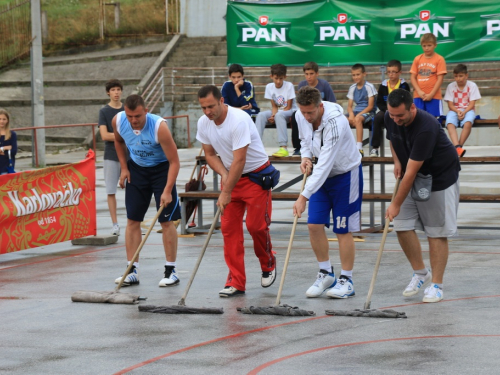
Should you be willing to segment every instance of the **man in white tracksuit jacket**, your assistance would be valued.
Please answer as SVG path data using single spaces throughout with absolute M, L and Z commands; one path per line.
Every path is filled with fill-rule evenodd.
M 293 208 L 294 215 L 300 216 L 305 210 L 307 201 L 309 200 L 308 223 L 311 244 L 320 268 L 316 281 L 306 292 L 306 297 L 319 297 L 327 290 L 326 296 L 334 298 L 347 298 L 355 295 L 352 276 L 355 254 L 355 248 L 352 233 L 360 230 L 360 221 L 363 184 L 361 157 L 347 119 L 343 114 L 342 107 L 336 103 L 322 102 L 318 89 L 306 86 L 300 89 L 296 99 L 300 110 L 295 113 L 301 141 L 301 151 L 302 161 L 300 166 L 302 173 L 307 172 L 310 176 Z M 329 257 L 329 244 L 324 228 L 330 226 L 330 211 L 333 217 L 333 231 L 338 238 L 341 267 L 340 277 L 336 279 Z M 313 170 L 313 157 L 318 159 Z

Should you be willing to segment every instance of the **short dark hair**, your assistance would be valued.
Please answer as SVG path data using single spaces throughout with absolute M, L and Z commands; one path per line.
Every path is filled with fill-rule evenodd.
M 358 64 L 354 64 L 351 68 L 351 71 L 358 70 L 360 69 L 362 72 L 363 73 L 365 73 L 365 66 L 363 64 L 357 63 Z
M 119 87 L 123 92 L 123 84 L 117 79 L 110 79 L 105 85 L 106 92 L 109 93 L 110 90 L 115 87 Z
M 143 98 L 139 95 L 135 94 L 132 94 L 125 99 L 124 106 L 131 110 L 133 110 L 137 109 L 137 107 L 141 106 L 144 108 L 146 108 Z
M 387 64 L 386 66 L 389 67 L 396 67 L 400 72 L 402 69 L 402 65 L 400 61 L 398 60 L 390 60 Z
M 412 96 L 409 91 L 408 91 L 404 89 L 397 89 L 392 91 L 389 95 L 387 100 L 387 104 L 392 107 L 395 108 L 399 107 L 402 103 L 403 105 L 404 103 L 406 111 L 407 109 L 408 111 L 413 103 L 413 99 Z
M 244 75 L 244 70 L 242 66 L 238 64 L 231 64 L 228 71 L 228 75 L 231 75 L 233 73 L 238 73 L 238 72 Z
M 275 75 L 279 77 L 284 76 L 282 77 L 286 76 L 287 70 L 286 66 L 282 64 L 275 64 L 271 66 L 271 75 Z
M 217 101 L 221 99 L 222 95 L 220 91 L 216 86 L 212 85 L 204 85 L 198 92 L 198 99 L 202 98 L 206 98 L 208 95 L 212 94 L 213 96 Z
M 456 74 L 468 74 L 467 67 L 465 64 L 459 64 L 454 68 L 453 73 Z
M 311 87 L 307 85 L 307 86 L 302 87 L 297 93 L 296 97 L 296 101 L 299 105 L 306 106 L 313 104 L 318 107 L 322 101 L 321 98 L 321 94 L 319 90 L 315 88 Z
M 303 69 L 304 73 L 307 70 L 312 70 L 317 73 L 318 73 L 319 69 L 319 67 L 317 63 L 311 61 L 304 64 Z

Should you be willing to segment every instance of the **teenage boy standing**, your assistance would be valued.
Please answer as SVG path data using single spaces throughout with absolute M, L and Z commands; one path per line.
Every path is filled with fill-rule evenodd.
M 113 225 L 112 235 L 120 235 L 120 227 L 117 218 L 117 211 L 116 194 L 118 182 L 121 173 L 120 164 L 116 151 L 114 143 L 115 137 L 112 125 L 112 120 L 116 114 L 124 110 L 124 106 L 121 102 L 121 98 L 123 91 L 123 85 L 118 79 L 111 79 L 105 85 L 106 93 L 110 98 L 110 102 L 99 110 L 99 128 L 101 137 L 105 143 L 104 158 L 104 175 L 107 197 L 108 206 Z

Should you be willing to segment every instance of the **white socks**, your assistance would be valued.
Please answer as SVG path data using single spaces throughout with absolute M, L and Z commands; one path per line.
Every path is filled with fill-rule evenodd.
M 326 260 L 328 261 L 318 262 L 319 266 L 319 268 L 329 272 L 330 273 L 332 272 L 332 268 L 330 260 Z

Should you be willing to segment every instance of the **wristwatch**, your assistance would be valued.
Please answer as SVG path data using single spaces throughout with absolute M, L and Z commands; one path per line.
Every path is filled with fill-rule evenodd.
M 4 151 L 4 147 L 0 147 L 1 152 L 3 153 Z

